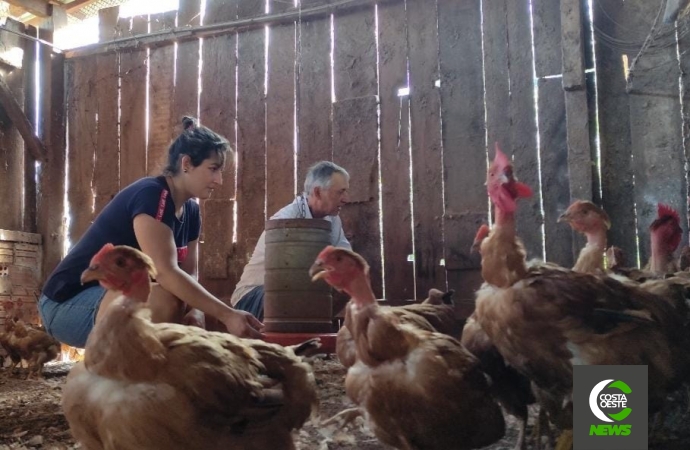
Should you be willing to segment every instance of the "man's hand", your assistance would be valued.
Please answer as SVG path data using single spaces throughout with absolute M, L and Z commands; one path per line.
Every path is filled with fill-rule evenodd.
M 183 325 L 195 326 L 204 329 L 206 328 L 205 314 L 201 311 L 197 309 L 191 309 L 184 317 L 182 321 Z
M 229 333 L 233 334 L 239 337 L 243 337 L 261 339 L 263 336 L 261 332 L 264 326 L 261 322 L 248 312 L 233 309 L 227 317 L 222 320 Z

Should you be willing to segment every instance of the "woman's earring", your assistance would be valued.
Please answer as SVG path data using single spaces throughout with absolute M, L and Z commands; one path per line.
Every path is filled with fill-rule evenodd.
M 188 171 L 189 170 L 185 168 L 184 170 L 183 168 L 184 173 L 187 173 Z

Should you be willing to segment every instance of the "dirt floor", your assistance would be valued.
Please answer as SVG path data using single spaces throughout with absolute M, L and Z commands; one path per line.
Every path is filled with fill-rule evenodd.
M 25 380 L 11 374 L 5 369 L 0 369 L 0 450 L 19 449 L 76 449 L 80 447 L 72 438 L 60 407 L 61 389 L 67 373 L 71 367 L 71 363 L 55 363 L 45 367 L 45 380 Z M 297 449 L 310 450 L 372 450 L 385 449 L 358 418 L 354 425 L 337 432 L 331 427 L 321 427 L 314 421 L 307 423 L 299 433 L 297 441 Z M 346 370 L 334 359 L 318 359 L 313 363 L 321 401 L 320 416 L 325 419 L 353 405 L 345 395 L 343 384 Z M 687 417 L 672 416 L 674 432 L 668 435 L 671 439 L 662 445 L 652 446 L 661 449 L 689 449 L 690 445 Z M 507 429 L 505 438 L 486 449 L 502 450 L 513 449 L 517 435 L 517 422 L 511 417 L 507 417 Z M 528 431 L 529 436 L 536 414 L 532 409 Z M 531 441 L 526 448 L 533 448 Z M 681 422 L 683 430 L 678 431 Z

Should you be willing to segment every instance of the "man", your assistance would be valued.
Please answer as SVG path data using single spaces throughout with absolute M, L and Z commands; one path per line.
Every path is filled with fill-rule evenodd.
M 329 161 L 321 161 L 310 168 L 306 176 L 303 194 L 296 197 L 294 201 L 273 215 L 271 219 L 311 218 L 328 220 L 332 223 L 331 234 L 331 244 L 337 247 L 352 249 L 344 233 L 341 220 L 338 215 L 342 206 L 348 202 L 349 174 L 345 169 Z M 259 319 L 263 319 L 264 308 L 265 244 L 265 230 L 259 239 L 249 262 L 245 267 L 240 280 L 231 298 L 233 308 L 249 312 Z

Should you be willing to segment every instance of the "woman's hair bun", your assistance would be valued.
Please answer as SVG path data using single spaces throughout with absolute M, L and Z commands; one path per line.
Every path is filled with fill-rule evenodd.
M 185 116 L 182 120 L 183 129 L 186 131 L 187 130 L 195 129 L 198 124 L 198 120 L 194 118 L 189 116 Z

